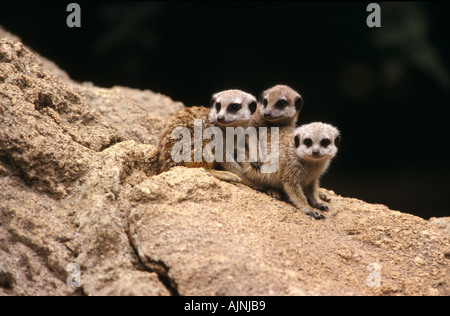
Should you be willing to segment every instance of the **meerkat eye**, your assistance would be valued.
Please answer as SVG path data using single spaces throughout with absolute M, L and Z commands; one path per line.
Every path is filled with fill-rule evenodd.
M 322 139 L 322 141 L 320 143 L 321 146 L 325 148 L 329 146 L 331 143 L 330 139 Z
M 311 147 L 313 144 L 312 140 L 310 138 L 306 138 L 303 143 L 305 143 L 303 144 L 307 147 Z
M 215 105 L 217 112 L 220 112 L 221 108 L 221 103 L 217 102 L 219 103 L 216 103 Z
M 289 103 L 285 100 L 280 100 L 276 103 L 276 107 L 281 108 L 281 109 L 286 107 L 288 104 Z
M 295 139 L 295 146 L 297 149 L 300 145 L 300 139 L 299 135 L 296 135 L 294 141 Z
M 241 104 L 235 103 L 231 104 L 230 105 L 228 108 L 228 109 L 231 113 L 235 113 L 239 111 L 241 108 L 242 107 Z
M 263 101 L 263 106 L 266 107 L 267 107 L 268 103 L 268 101 L 269 100 L 265 99 Z

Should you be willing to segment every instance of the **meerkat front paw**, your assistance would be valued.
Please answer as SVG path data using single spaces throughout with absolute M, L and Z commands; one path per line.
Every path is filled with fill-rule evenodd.
M 328 206 L 322 203 L 317 203 L 313 205 L 311 205 L 315 208 L 320 210 L 321 211 L 327 211 L 329 210 Z
M 308 202 L 311 207 L 318 209 L 321 211 L 327 211 L 329 210 L 328 206 L 320 202 L 315 199 L 308 199 Z
M 280 192 L 276 190 L 270 189 L 269 188 L 266 193 L 273 198 L 280 200 L 282 200 L 282 196 Z
M 261 170 L 261 166 L 264 165 L 260 162 L 259 161 L 255 162 L 252 162 L 250 163 L 252 167 L 254 170 L 260 172 Z
M 317 220 L 325 219 L 325 216 L 317 211 L 311 210 L 310 210 L 306 212 L 305 211 L 306 215 L 308 215 L 313 218 Z

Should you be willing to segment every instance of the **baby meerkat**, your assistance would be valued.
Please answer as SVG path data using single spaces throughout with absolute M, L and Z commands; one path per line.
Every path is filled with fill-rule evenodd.
M 266 90 L 261 94 L 257 111 L 250 122 L 250 126 L 259 127 L 272 127 L 295 126 L 300 111 L 303 107 L 303 99 L 300 94 L 288 86 L 284 85 L 278 85 Z
M 313 123 L 296 128 L 288 128 L 280 129 L 279 134 L 279 163 L 277 171 L 263 173 L 257 170 L 249 163 L 240 163 L 244 171 L 239 175 L 245 180 L 254 183 L 268 190 L 276 190 L 285 193 L 287 197 L 293 205 L 306 214 L 310 215 L 317 219 L 325 218 L 324 216 L 310 207 L 316 208 L 322 211 L 328 210 L 327 206 L 320 202 L 319 190 L 319 179 L 328 168 L 331 160 L 337 153 L 339 143 L 341 138 L 339 130 L 332 125 L 321 123 Z M 266 162 L 261 168 L 265 167 Z
M 175 114 L 167 121 L 163 130 L 160 136 L 159 147 L 159 173 L 167 171 L 175 166 L 184 166 L 190 168 L 204 168 L 212 175 L 221 180 L 232 182 L 240 182 L 240 178 L 237 175 L 227 171 L 214 170 L 220 166 L 215 161 L 209 162 L 202 157 L 201 161 L 195 162 L 195 143 L 199 141 L 194 139 L 196 126 L 195 125 L 195 120 L 201 120 L 201 149 L 211 141 L 203 137 L 205 129 L 212 126 L 218 127 L 224 131 L 227 127 L 237 127 L 235 126 L 247 127 L 251 117 L 256 110 L 257 106 L 256 98 L 250 94 L 240 90 L 226 90 L 213 95 L 211 101 L 212 106 L 211 109 L 200 107 L 185 108 Z M 172 136 L 178 127 L 185 128 L 190 132 L 191 138 L 191 153 L 189 162 L 181 161 L 176 163 L 172 156 L 174 145 L 180 141 Z
M 257 127 L 278 127 L 283 128 L 296 126 L 296 121 L 303 106 L 304 102 L 302 97 L 299 93 L 288 86 L 284 85 L 277 85 L 262 92 L 260 98 L 257 110 L 250 122 L 250 126 Z M 257 161 L 252 163 L 252 165 L 257 171 L 261 166 L 261 162 Z M 274 191 L 270 191 L 269 194 L 280 199 L 280 194 Z

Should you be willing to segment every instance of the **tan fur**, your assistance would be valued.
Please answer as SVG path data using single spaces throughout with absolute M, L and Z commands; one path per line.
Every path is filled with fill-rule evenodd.
M 194 147 L 193 149 L 194 141 L 194 119 L 202 119 L 202 135 L 204 131 L 210 124 L 208 117 L 210 109 L 202 107 L 193 107 L 189 108 L 185 108 L 176 113 L 167 121 L 163 130 L 160 136 L 159 147 L 159 173 L 167 171 L 176 165 L 191 168 L 199 168 L 212 169 L 212 164 L 205 161 L 198 163 L 194 162 Z M 191 152 L 191 162 L 188 163 L 184 162 L 176 163 L 172 160 L 171 153 L 173 146 L 180 140 L 174 139 L 171 136 L 174 129 L 180 126 L 188 128 L 191 132 L 192 139 L 191 140 L 192 147 Z M 203 148 L 206 144 L 202 144 Z

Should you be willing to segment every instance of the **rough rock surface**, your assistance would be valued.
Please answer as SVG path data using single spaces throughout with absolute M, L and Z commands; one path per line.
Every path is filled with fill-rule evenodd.
M 17 40 L 2 38 L 0 42 L 0 295 L 334 295 L 450 295 L 450 244 L 447 219 L 426 220 L 354 199 L 341 197 L 330 190 L 330 212 L 325 221 L 315 221 L 295 210 L 293 206 L 246 187 L 218 181 L 203 170 L 178 167 L 159 175 L 155 173 L 157 139 L 165 120 L 183 105 L 157 93 L 121 87 L 107 89 L 74 82 L 55 65 L 37 56 Z M 80 265 L 81 287 L 70 288 L 66 282 L 71 273 L 67 268 L 71 262 Z M 0 29 L 0 37 L 12 37 Z

